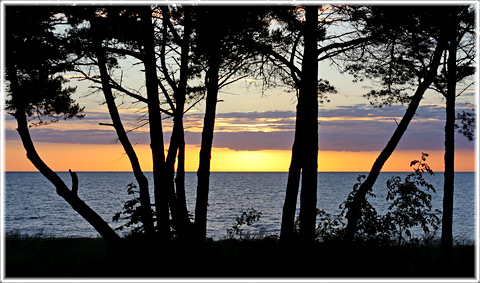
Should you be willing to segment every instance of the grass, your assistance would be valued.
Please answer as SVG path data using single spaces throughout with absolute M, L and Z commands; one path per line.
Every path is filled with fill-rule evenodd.
M 463 277 L 474 278 L 474 245 L 470 243 L 455 244 L 451 268 L 440 267 L 440 248 L 438 244 L 423 245 L 383 246 L 383 247 L 364 245 L 347 248 L 341 243 L 318 243 L 306 250 L 299 246 L 284 247 L 274 238 L 267 238 L 252 240 L 224 240 L 212 241 L 201 247 L 172 244 L 156 249 L 140 244 L 129 250 L 113 252 L 102 238 L 58 238 L 39 236 L 6 235 L 6 278 L 21 277 L 313 277 L 317 278 L 334 277 Z

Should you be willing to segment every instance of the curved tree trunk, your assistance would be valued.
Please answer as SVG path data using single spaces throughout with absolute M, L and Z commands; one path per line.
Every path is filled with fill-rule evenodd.
M 21 108 L 17 108 L 15 116 L 18 126 L 17 130 L 20 136 L 28 158 L 32 163 L 56 188 L 57 193 L 67 201 L 71 207 L 81 215 L 89 224 L 93 226 L 96 231 L 114 248 L 118 246 L 120 239 L 118 235 L 114 231 L 99 215 L 79 198 L 77 194 L 77 185 L 75 181 L 72 190 L 69 190 L 68 188 L 58 175 L 45 164 L 38 154 L 34 146 L 29 133 L 26 116 Z M 73 174 L 72 172 L 72 178 L 75 178 Z
M 439 42 L 434 52 L 433 58 L 430 64 L 430 68 L 426 77 L 418 86 L 405 113 L 389 141 L 374 163 L 367 177 L 358 190 L 354 197 L 352 202 L 349 207 L 346 217 L 348 221 L 345 233 L 345 241 L 352 241 L 358 229 L 357 226 L 360 215 L 362 199 L 363 201 L 365 199 L 367 191 L 372 188 L 376 181 L 383 166 L 393 152 L 400 141 L 415 113 L 424 94 L 435 78 L 442 54 L 445 47 L 445 36 L 441 35 Z
M 154 231 L 154 227 L 151 212 L 150 196 L 149 194 L 148 181 L 141 168 L 136 154 L 130 142 L 123 126 L 121 120 L 109 83 L 109 75 L 105 64 L 106 62 L 100 40 L 95 40 L 95 48 L 97 55 L 98 64 L 102 84 L 102 88 L 110 115 L 119 140 L 121 143 L 130 161 L 134 175 L 139 185 L 142 221 L 146 235 L 152 235 Z
M 14 65 L 7 65 L 8 76 L 10 83 L 10 88 L 12 95 L 16 97 L 16 111 L 14 115 L 18 126 L 17 130 L 22 141 L 27 157 L 37 169 L 43 175 L 55 186 L 58 195 L 64 198 L 70 206 L 82 216 L 108 243 L 113 248 L 117 248 L 121 239 L 110 226 L 92 209 L 78 197 L 78 179 L 76 174 L 70 171 L 72 178 L 72 190 L 70 190 L 56 173 L 48 167 L 46 163 L 41 159 L 36 150 L 30 135 L 25 108 L 18 82 L 17 71 Z

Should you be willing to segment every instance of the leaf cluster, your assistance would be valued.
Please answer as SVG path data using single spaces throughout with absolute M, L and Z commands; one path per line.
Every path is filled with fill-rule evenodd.
M 54 32 L 57 24 L 56 11 L 50 7 L 25 7 L 7 6 L 6 11 L 7 23 L 6 32 L 7 36 L 6 45 L 6 78 L 8 82 L 6 108 L 12 115 L 20 108 L 30 117 L 39 120 L 35 125 L 40 125 L 58 121 L 60 119 L 81 118 L 85 115 L 81 113 L 83 109 L 71 97 L 76 88 L 62 86 L 69 81 L 62 77 L 62 73 L 71 70 L 73 65 L 68 59 L 68 52 L 61 37 L 56 36 Z
M 112 217 L 112 221 L 117 222 L 121 221 L 126 221 L 126 223 L 119 226 L 114 230 L 121 231 L 127 228 L 131 228 L 130 234 L 135 235 L 144 234 L 144 229 L 142 219 L 142 215 L 140 199 L 139 191 L 134 183 L 127 184 L 127 192 L 132 198 L 126 201 L 123 206 L 122 211 L 118 212 Z M 154 219 L 154 212 L 152 209 L 151 214 Z
M 469 141 L 473 141 L 475 137 L 475 124 L 476 126 L 475 119 L 475 113 L 471 111 L 461 111 L 463 112 L 457 114 L 456 120 L 461 122 L 460 123 L 460 124 L 456 123 L 454 128 L 458 129 L 458 132 L 466 137 Z
M 252 238 L 252 234 L 244 230 L 243 226 L 252 226 L 255 222 L 259 221 L 262 215 L 262 212 L 258 211 L 253 208 L 249 208 L 246 210 L 242 210 L 240 216 L 237 216 L 235 222 L 236 222 L 231 228 L 227 229 L 227 237 L 230 239 L 236 239 L 234 238 L 243 239 L 248 239 Z

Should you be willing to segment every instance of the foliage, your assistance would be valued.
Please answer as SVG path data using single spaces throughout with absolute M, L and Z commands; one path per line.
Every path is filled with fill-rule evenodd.
M 379 215 L 366 197 L 361 205 L 361 216 L 358 222 L 358 230 L 356 234 L 356 239 L 362 241 L 384 243 L 397 241 L 399 245 L 406 242 L 413 242 L 417 240 L 413 235 L 411 231 L 412 227 L 421 227 L 424 233 L 424 240 L 428 240 L 434 236 L 439 227 L 440 220 L 435 213 L 442 213 L 437 209 L 432 213 L 431 197 L 430 191 L 435 193 L 434 187 L 424 179 L 423 174 L 427 173 L 433 176 L 433 172 L 426 162 L 427 154 L 423 152 L 421 160 L 413 160 L 410 165 L 415 171 L 407 175 L 403 181 L 399 176 L 393 177 L 387 181 L 388 192 L 385 200 L 391 204 L 388 207 L 388 212 L 384 215 Z M 320 210 L 317 211 L 318 223 L 316 233 L 317 239 L 324 241 L 329 241 L 342 239 L 345 227 L 344 218 L 348 209 L 353 201 L 353 197 L 360 186 L 365 176 L 360 174 L 357 179 L 358 183 L 354 185 L 353 190 L 348 196 L 346 201 L 339 206 L 343 209 L 339 215 L 332 215 Z M 366 196 L 376 197 L 370 190 L 369 189 Z
M 360 212 L 360 217 L 357 224 L 358 226 L 358 230 L 357 234 L 362 236 L 364 239 L 369 240 L 375 239 L 378 234 L 383 230 L 383 226 L 381 222 L 381 219 L 373 206 L 368 202 L 368 197 L 376 197 L 376 195 L 372 193 L 372 188 L 369 188 L 367 192 L 365 197 L 360 204 L 361 209 Z M 346 213 L 350 207 L 354 200 L 354 196 L 355 196 L 362 183 L 362 180 L 367 176 L 363 175 L 359 175 L 357 178 L 357 182 L 354 186 L 352 192 L 348 196 L 346 201 L 339 206 L 342 208 L 342 215 L 346 215 Z
M 317 210 L 317 215 L 318 223 L 316 229 L 316 238 L 325 241 L 329 241 L 338 240 L 343 238 L 343 230 L 345 223 L 340 215 L 333 215 L 329 214 L 322 210 Z
M 463 112 L 457 114 L 456 120 L 460 121 L 460 126 L 459 124 L 455 124 L 455 128 L 458 129 L 459 133 L 464 135 L 469 141 L 473 141 L 473 140 L 475 136 L 475 113 L 472 111 L 461 111 Z
M 409 90 L 416 84 L 424 79 L 432 58 L 431 54 L 439 40 L 439 28 L 445 19 L 439 15 L 444 15 L 447 10 L 443 7 L 429 7 L 393 6 L 389 7 L 373 6 L 359 8 L 354 15 L 362 25 L 365 32 L 375 38 L 363 49 L 354 50 L 343 57 L 346 59 L 343 71 L 353 75 L 355 83 L 367 79 L 378 84 L 379 89 L 372 90 L 364 95 L 374 107 L 380 107 L 387 106 L 398 103 L 405 104 L 410 102 Z
M 236 216 L 236 222 L 231 228 L 227 229 L 227 237 L 230 239 L 236 239 L 234 238 L 243 239 L 250 239 L 256 237 L 249 232 L 244 231 L 243 226 L 251 226 L 261 218 L 262 212 L 258 211 L 253 208 L 248 208 L 246 211 L 242 209 L 240 216 Z
M 397 236 L 399 242 L 404 241 L 404 235 L 412 240 L 412 235 L 410 229 L 415 226 L 420 226 L 426 235 L 430 233 L 430 225 L 435 231 L 439 228 L 440 220 L 434 213 L 431 213 L 432 208 L 431 201 L 431 196 L 428 191 L 435 192 L 435 188 L 423 178 L 423 173 L 434 174 L 430 167 L 425 162 L 429 154 L 422 153 L 421 161 L 417 160 L 412 161 L 410 166 L 413 167 L 415 172 L 408 175 L 402 183 L 400 176 L 394 177 L 387 181 L 387 186 L 389 189 L 386 200 L 392 202 L 389 207 L 389 212 L 384 216 L 383 222 L 387 223 L 391 226 L 389 230 L 391 237 Z M 440 213 L 439 209 L 435 209 L 436 213 Z M 424 192 L 419 188 L 425 188 Z
M 127 184 L 127 193 L 133 197 L 132 199 L 128 200 L 124 203 L 122 211 L 117 213 L 112 217 L 112 221 L 118 222 L 122 219 L 127 221 L 126 223 L 114 229 L 117 231 L 120 231 L 126 228 L 131 228 L 131 235 L 137 235 L 145 233 L 142 220 L 142 215 L 139 192 L 136 185 L 133 183 Z M 154 214 L 153 209 L 151 212 L 153 217 Z
M 12 7 L 6 7 L 6 15 L 8 23 L 6 31 L 7 36 L 6 51 L 6 79 L 9 83 L 7 89 L 6 109 L 13 115 L 19 108 L 29 116 L 39 120 L 32 125 L 41 125 L 56 122 L 60 119 L 83 118 L 82 109 L 71 97 L 76 88 L 62 86 L 69 81 L 60 74 L 72 69 L 72 64 L 68 59 L 68 54 L 63 39 L 54 33 L 56 21 L 54 16 L 55 10 L 48 7 Z

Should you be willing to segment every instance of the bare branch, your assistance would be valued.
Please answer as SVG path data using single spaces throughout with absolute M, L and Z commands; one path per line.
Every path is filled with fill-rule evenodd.
M 74 195 L 78 195 L 78 178 L 76 172 L 72 172 L 69 168 L 69 172 L 71 176 L 72 180 L 72 192 Z

